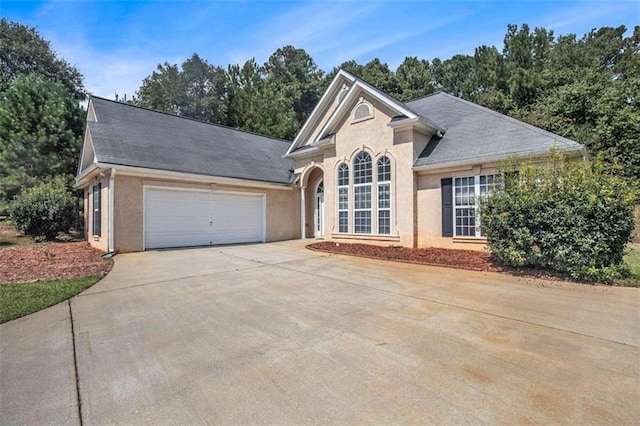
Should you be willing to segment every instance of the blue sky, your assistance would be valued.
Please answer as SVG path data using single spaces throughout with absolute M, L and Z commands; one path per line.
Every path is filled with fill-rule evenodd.
M 86 88 L 95 95 L 113 98 L 115 93 L 132 95 L 139 87 L 142 80 L 164 61 L 179 64 L 195 52 L 213 64 L 225 66 L 231 63 L 241 63 L 253 57 L 262 64 L 277 48 L 290 44 L 306 50 L 325 72 L 351 58 L 363 64 L 377 57 L 394 69 L 408 55 L 430 60 L 436 57 L 445 59 L 457 54 L 471 54 L 478 45 L 494 45 L 501 49 L 507 23 L 527 24 L 554 30 L 556 35 L 574 33 L 581 36 L 593 28 L 624 25 L 631 29 L 640 23 L 640 0 L 535 1 L 531 0 L 419 1 L 253 1 L 150 1 L 136 0 L 120 1 L 56 0 L 50 1 L 0 0 L 0 16 L 34 27 L 48 40 L 59 55 L 76 66 L 84 74 Z

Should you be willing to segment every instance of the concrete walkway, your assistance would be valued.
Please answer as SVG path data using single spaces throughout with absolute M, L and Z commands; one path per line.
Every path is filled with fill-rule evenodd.
M 117 256 L 115 267 L 105 279 L 71 301 L 0 326 L 0 424 L 100 424 L 307 423 L 546 424 L 640 424 L 640 290 L 558 283 L 498 275 L 329 255 L 307 251 L 300 240 L 280 243 L 138 253 Z

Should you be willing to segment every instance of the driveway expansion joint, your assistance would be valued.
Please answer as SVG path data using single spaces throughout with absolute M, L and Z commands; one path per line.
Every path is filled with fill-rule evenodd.
M 67 301 L 69 312 L 69 317 L 71 329 L 72 338 L 73 356 L 74 369 L 75 377 L 76 393 L 78 414 L 78 418 L 80 426 L 84 425 L 83 424 L 82 409 L 82 401 L 81 397 L 80 388 L 78 368 L 77 351 L 75 331 L 74 323 L 73 314 L 71 303 L 71 299 L 68 299 Z
M 96 295 L 121 291 L 129 289 L 136 288 L 177 281 L 201 277 L 213 276 L 226 273 L 262 268 L 269 265 L 256 262 L 259 265 L 250 267 L 232 269 L 205 274 L 201 274 L 172 278 L 164 280 L 155 281 L 138 284 L 124 287 L 117 288 L 110 290 L 99 291 L 88 293 L 81 293 L 75 297 L 88 297 Z

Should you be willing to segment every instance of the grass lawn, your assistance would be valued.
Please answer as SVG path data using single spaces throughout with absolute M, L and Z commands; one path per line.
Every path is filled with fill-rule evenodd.
M 10 220 L 0 220 L 0 249 L 5 247 L 18 246 L 22 246 L 31 245 L 35 243 L 33 239 L 27 236 L 18 234 L 11 224 Z
M 31 283 L 10 283 L 0 284 L 0 324 L 29 314 L 30 314 L 63 301 L 70 298 L 91 286 L 102 278 L 94 275 L 87 277 L 55 280 L 43 281 Z
M 619 280 L 617 283 L 618 285 L 625 286 L 640 287 L 640 244 L 628 244 L 629 252 L 625 255 L 624 260 L 631 270 L 632 276 L 623 280 Z

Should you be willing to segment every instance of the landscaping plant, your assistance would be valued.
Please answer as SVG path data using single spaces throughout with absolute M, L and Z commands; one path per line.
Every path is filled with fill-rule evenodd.
M 40 240 L 54 240 L 59 233 L 69 231 L 76 219 L 76 197 L 68 190 L 68 186 L 64 178 L 57 177 L 31 188 L 26 189 L 16 196 L 10 206 L 10 218 L 17 230 L 27 235 Z
M 638 196 L 623 178 L 611 173 L 611 167 L 598 158 L 588 162 L 568 158 L 557 153 L 550 153 L 547 164 L 542 166 L 527 164 L 521 166 L 517 174 L 503 173 L 503 189 L 494 193 L 492 197 L 480 200 L 482 227 L 493 255 L 503 264 L 514 267 L 531 267 L 566 274 L 577 280 L 596 282 L 611 282 L 629 273 L 622 258 L 634 227 L 634 206 Z

